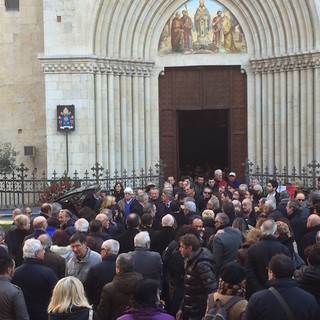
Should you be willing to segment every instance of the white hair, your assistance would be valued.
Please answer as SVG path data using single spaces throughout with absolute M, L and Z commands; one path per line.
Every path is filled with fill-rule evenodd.
M 266 236 L 267 235 L 274 235 L 275 232 L 277 228 L 277 225 L 275 221 L 271 219 L 267 219 L 269 220 L 264 221 L 261 226 L 260 228 L 262 232 L 262 235 Z
M 163 227 L 166 226 L 172 227 L 174 224 L 174 219 L 172 215 L 170 214 L 165 215 L 162 219 L 161 224 Z
M 82 218 L 80 218 L 75 222 L 74 226 L 75 230 L 81 232 L 88 232 L 89 227 L 89 223 L 86 219 Z
M 276 204 L 274 200 L 272 199 L 270 199 L 265 202 L 265 207 L 267 207 L 271 210 L 269 211 L 272 211 L 276 209 Z
M 145 248 L 148 242 L 149 244 L 150 242 L 150 237 L 148 232 L 146 231 L 140 231 L 134 238 L 134 246 L 140 248 Z
M 214 172 L 214 176 L 216 176 L 218 174 L 222 174 L 222 170 L 220 169 L 216 169 Z
M 185 201 L 185 208 L 191 212 L 191 213 L 195 213 L 196 211 L 196 207 L 195 203 L 191 201 L 187 201 L 186 203 Z
M 42 248 L 41 242 L 38 240 L 33 238 L 25 241 L 23 248 L 23 258 L 36 258 L 36 253 L 42 250 L 41 246 Z
M 120 246 L 119 242 L 118 241 L 113 239 L 109 239 L 109 240 L 104 241 L 101 246 L 101 247 L 106 249 L 108 253 L 107 255 L 117 256 L 119 252 Z

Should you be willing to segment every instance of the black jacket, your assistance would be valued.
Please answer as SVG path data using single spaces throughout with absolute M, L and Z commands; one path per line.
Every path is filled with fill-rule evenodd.
M 212 265 L 213 263 L 213 257 L 210 251 L 205 248 L 200 248 L 194 252 L 186 262 L 185 271 L 185 277 L 184 281 L 185 285 L 184 299 L 181 305 L 184 317 L 202 317 L 205 313 L 207 302 L 207 297 L 209 293 L 214 292 L 217 288 L 217 284 L 216 277 L 214 273 Z
M 320 306 L 320 265 L 316 266 L 303 266 L 298 270 L 295 271 L 294 276 L 297 282 L 299 287 L 304 290 L 315 296 Z
M 319 306 L 315 299 L 312 295 L 297 287 L 296 281 L 290 278 L 274 279 L 267 283 L 267 288 L 272 287 L 276 288 L 289 306 L 297 319 L 302 320 L 313 320 L 320 319 L 320 313 Z M 277 320 L 279 319 L 284 320 L 290 320 L 286 312 L 272 292 L 266 289 L 256 293 L 250 298 L 245 315 L 245 320 L 268 320 L 272 319 Z
M 12 283 L 18 286 L 22 289 L 25 299 L 30 319 L 35 320 L 43 320 L 47 318 L 47 309 L 52 293 L 54 287 L 58 279 L 56 275 L 53 270 L 42 265 L 40 260 L 34 259 L 26 259 L 22 266 L 18 267 L 15 271 L 12 281 Z
M 314 244 L 315 244 L 316 240 L 316 235 L 319 230 L 320 232 L 320 225 L 313 227 L 307 229 L 306 233 L 302 236 L 301 240 L 300 245 L 298 248 L 299 252 L 299 254 L 306 262 L 306 259 L 304 253 L 305 248 Z
M 287 255 L 291 257 L 291 255 L 288 248 L 279 242 L 275 237 L 271 235 L 261 237 L 260 241 L 250 246 L 248 250 L 247 263 L 246 267 L 247 283 L 247 295 L 248 297 L 257 291 L 262 290 L 264 286 L 268 280 L 268 273 L 267 269 L 270 259 L 277 253 L 281 254 L 282 253 Z
M 130 300 L 132 299 L 135 288 L 138 282 L 143 279 L 142 275 L 140 273 L 132 272 L 126 273 L 121 273 L 115 276 L 112 282 L 105 285 L 102 292 L 101 297 L 100 303 L 98 307 L 98 313 L 100 320 L 114 320 L 124 313 L 126 309 L 130 304 Z
M 176 232 L 172 227 L 166 226 L 167 227 L 163 227 L 160 231 L 155 234 L 151 242 L 151 250 L 158 252 L 162 257 L 163 252 L 169 244 L 169 243 L 175 239 Z
M 88 320 L 89 316 L 89 309 L 87 308 L 75 308 L 71 310 L 71 312 L 60 314 L 55 314 L 53 313 L 49 314 L 48 320 L 57 320 L 61 319 L 76 320 Z M 99 320 L 97 315 L 95 311 L 93 314 L 93 320 Z
M 126 253 L 130 251 L 134 251 L 134 237 L 140 232 L 138 229 L 134 228 L 128 228 L 122 233 L 118 236 L 116 238 L 120 245 L 120 249 L 119 254 L 122 253 Z
M 306 231 L 306 220 L 302 218 L 301 217 L 301 210 L 299 209 L 295 209 L 292 214 L 288 216 L 288 218 L 290 221 L 291 227 L 293 231 L 294 238 L 297 244 L 298 248 L 299 248 L 301 244 L 301 240 L 303 235 Z
M 89 270 L 88 275 L 84 283 L 84 287 L 90 304 L 94 304 L 93 305 L 94 310 L 96 310 L 99 304 L 102 290 L 104 285 L 111 282 L 116 273 L 116 269 L 115 265 L 116 257 L 114 256 L 105 256 L 100 264 L 95 265 Z

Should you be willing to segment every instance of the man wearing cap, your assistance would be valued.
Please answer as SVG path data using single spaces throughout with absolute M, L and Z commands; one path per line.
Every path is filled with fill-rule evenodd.
M 228 182 L 231 183 L 237 188 L 240 186 L 240 181 L 239 183 L 236 179 L 236 175 L 235 172 L 230 172 L 229 175 Z

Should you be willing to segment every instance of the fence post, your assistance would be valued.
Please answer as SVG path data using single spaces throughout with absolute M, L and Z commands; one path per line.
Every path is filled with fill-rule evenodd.
M 17 169 L 18 172 L 21 172 L 16 175 L 20 178 L 21 178 L 21 189 L 22 203 L 20 204 L 24 205 L 25 204 L 24 199 L 24 178 L 28 177 L 27 176 L 27 174 L 24 174 L 29 170 L 22 162 L 19 167 Z M 19 194 L 18 196 L 18 203 L 19 201 Z
M 247 157 L 244 162 L 241 163 L 242 167 L 244 167 L 245 182 L 248 186 L 250 182 L 250 173 L 253 171 L 251 167 L 253 166 L 253 164 Z
M 315 160 L 312 161 L 312 162 L 307 165 L 310 170 L 310 168 L 312 169 L 308 172 L 312 174 L 312 185 L 314 191 L 316 188 L 317 182 L 316 184 L 317 179 L 317 175 L 319 175 L 319 170 L 316 170 L 320 168 L 320 164 Z
M 102 178 L 103 173 L 102 173 L 104 169 L 97 161 L 96 164 L 91 169 L 94 173 L 91 175 L 96 178 L 96 183 L 99 184 L 100 178 L 101 176 Z

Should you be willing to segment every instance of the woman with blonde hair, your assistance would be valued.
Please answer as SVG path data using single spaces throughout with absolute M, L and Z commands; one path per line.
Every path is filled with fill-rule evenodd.
M 83 285 L 80 280 L 72 276 L 68 276 L 59 280 L 55 287 L 53 291 L 52 297 L 48 307 L 48 313 L 49 315 L 48 320 L 64 319 L 77 320 L 98 320 L 98 316 L 92 309 L 85 295 Z

